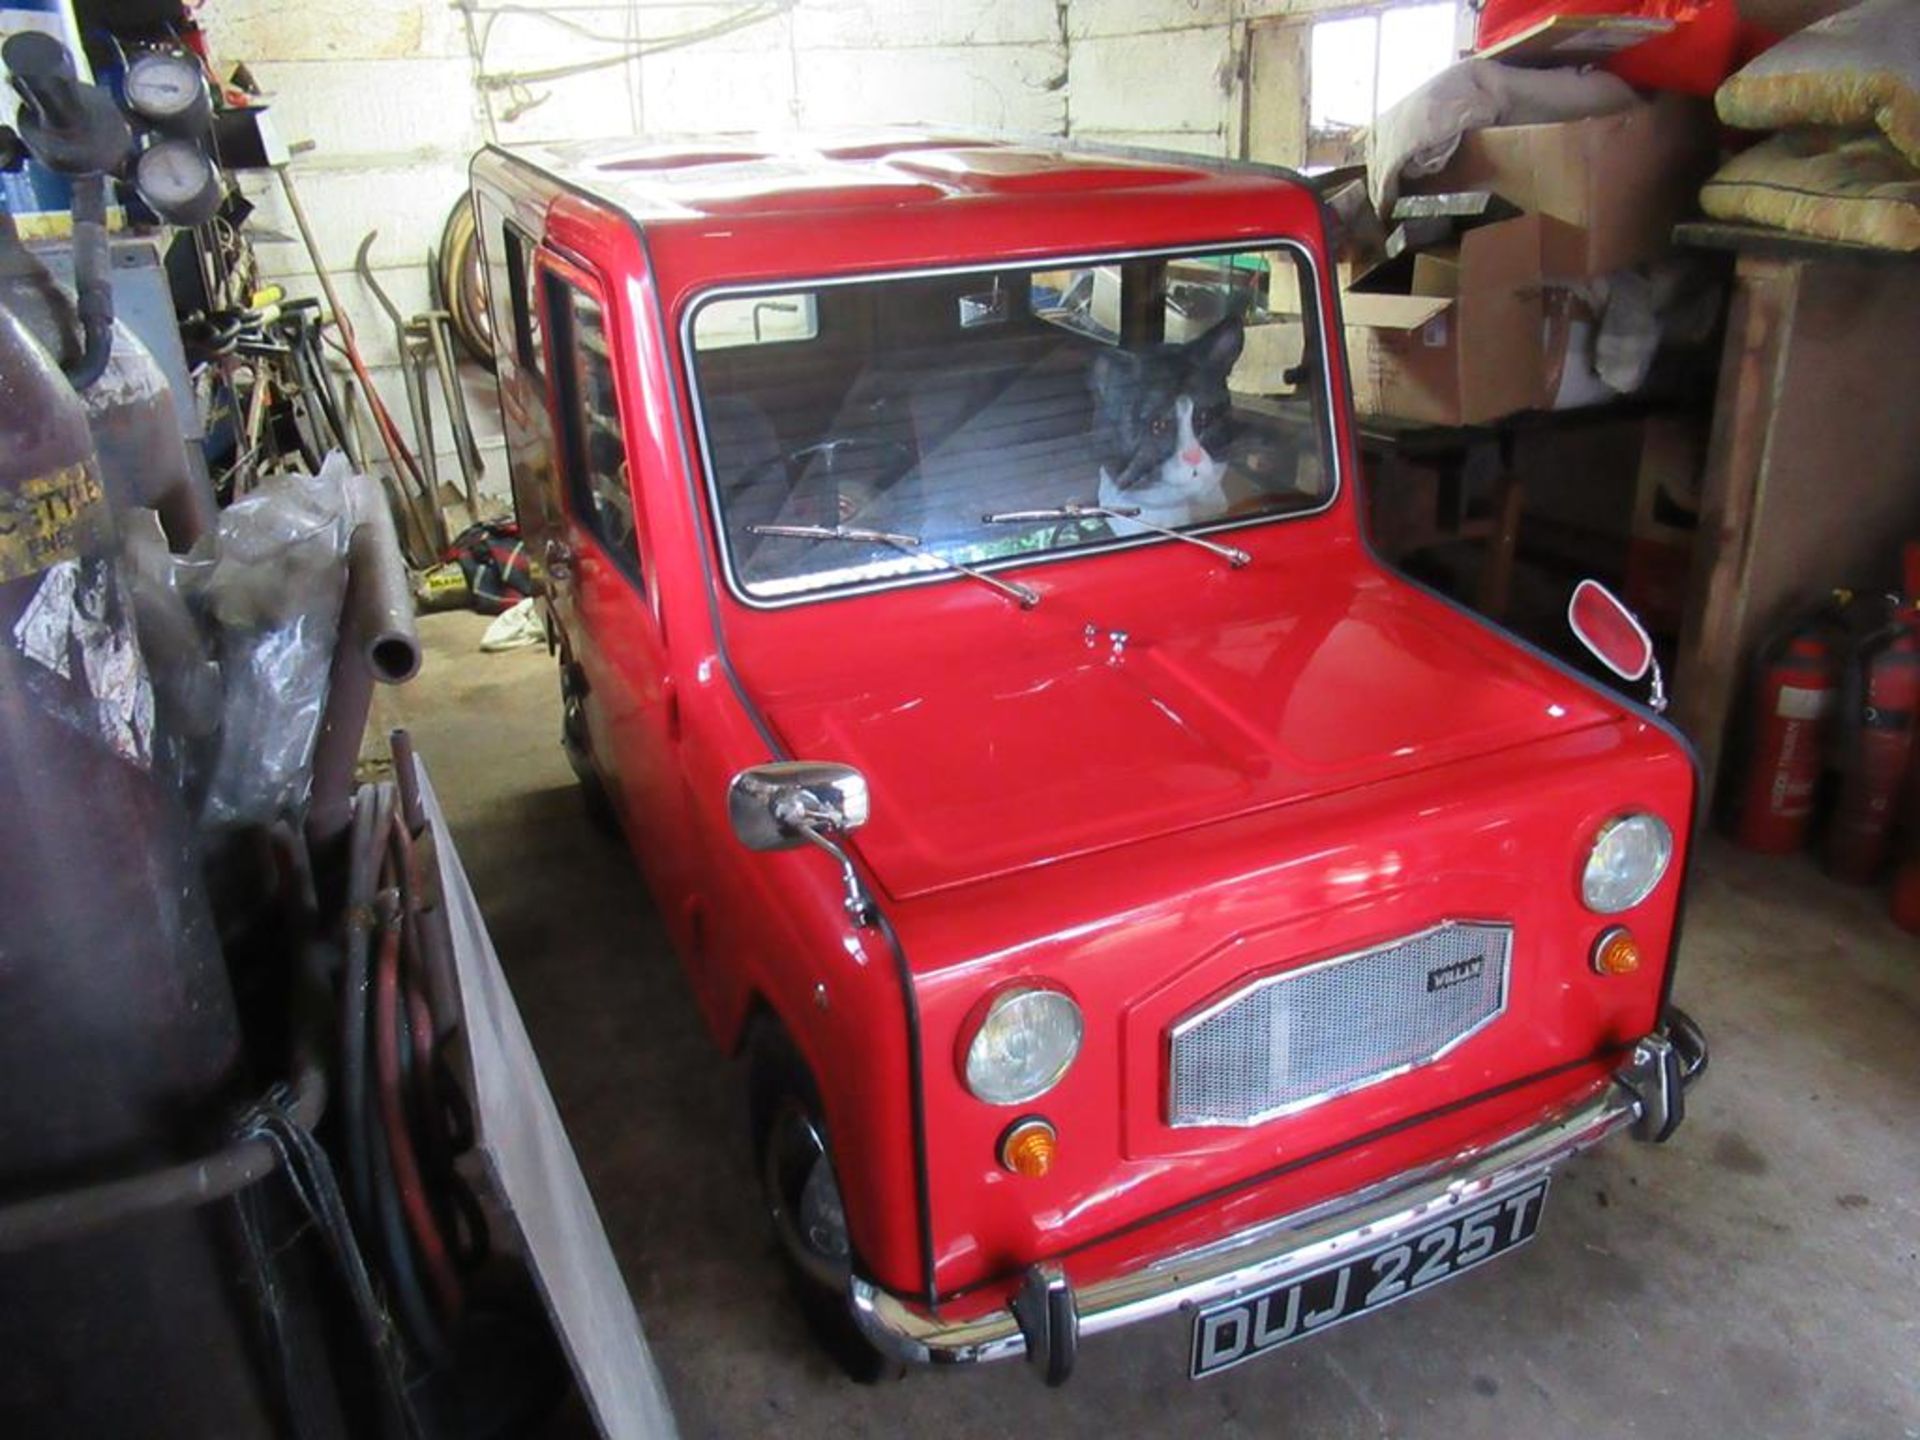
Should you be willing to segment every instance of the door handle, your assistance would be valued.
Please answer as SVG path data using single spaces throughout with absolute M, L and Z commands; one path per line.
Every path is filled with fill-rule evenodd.
M 548 578 L 563 580 L 571 575 L 575 557 L 572 548 L 562 540 L 548 539 L 544 547 L 544 567 Z

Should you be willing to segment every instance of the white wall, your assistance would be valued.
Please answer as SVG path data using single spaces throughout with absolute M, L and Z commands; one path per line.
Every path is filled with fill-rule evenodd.
M 517 0 L 513 14 L 468 13 L 432 0 L 341 0 L 322 8 L 269 0 L 209 0 L 199 14 L 222 67 L 244 59 L 271 101 L 281 137 L 315 145 L 294 167 L 323 255 L 395 415 L 405 414 L 389 325 L 353 273 L 354 250 L 368 230 L 380 231 L 372 256 L 383 284 L 409 313 L 427 305 L 425 255 L 464 184 L 466 159 L 485 141 L 917 122 L 1007 133 L 1062 134 L 1219 154 L 1239 151 L 1246 20 L 1336 6 L 1340 0 L 715 0 Z M 298 294 L 317 293 L 313 269 L 271 176 L 246 182 L 258 205 L 254 240 L 264 268 Z M 481 76 L 551 69 L 620 53 L 578 30 L 658 44 L 731 22 L 738 27 L 570 78 L 483 86 Z M 469 385 L 471 411 L 488 447 L 489 489 L 506 493 L 491 383 L 479 375 Z

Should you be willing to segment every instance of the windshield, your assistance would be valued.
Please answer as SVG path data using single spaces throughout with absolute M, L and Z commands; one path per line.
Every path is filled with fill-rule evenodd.
M 713 496 L 731 577 L 747 598 L 770 603 L 1139 540 L 1175 544 L 1183 534 L 1318 510 L 1333 497 L 1326 385 L 1312 314 L 1310 272 L 1294 247 L 1269 247 L 878 279 L 707 296 L 692 311 L 690 357 Z

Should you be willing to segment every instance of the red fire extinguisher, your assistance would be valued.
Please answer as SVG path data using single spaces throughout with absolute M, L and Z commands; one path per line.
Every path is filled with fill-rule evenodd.
M 1909 931 L 1920 934 L 1920 847 L 1910 847 L 1910 856 L 1895 873 L 1890 899 L 1890 914 L 1895 923 Z
M 1838 732 L 1840 787 L 1827 835 L 1826 860 L 1830 873 L 1849 883 L 1869 884 L 1881 877 L 1899 813 L 1914 743 L 1916 711 L 1920 711 L 1920 630 L 1898 613 L 1892 622 L 1865 636 L 1848 657 Z
M 1904 818 L 1904 860 L 1895 873 L 1890 900 L 1890 913 L 1896 924 L 1909 931 L 1920 933 L 1920 741 L 1909 755 Z M 1904 546 L 1903 565 L 1907 606 L 1903 617 L 1910 627 L 1920 626 L 1920 540 Z
M 1787 854 L 1798 850 L 1805 842 L 1823 762 L 1826 723 L 1839 687 L 1838 654 L 1831 617 L 1825 612 L 1805 620 L 1762 650 L 1754 692 L 1748 765 L 1735 832 L 1736 841 L 1745 848 L 1762 854 Z

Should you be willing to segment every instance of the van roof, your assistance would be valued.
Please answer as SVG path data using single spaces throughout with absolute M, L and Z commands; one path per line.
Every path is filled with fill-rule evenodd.
M 497 147 L 506 153 L 649 224 L 809 212 L 939 207 L 984 201 L 1180 188 L 1229 195 L 1250 184 L 1299 178 L 1269 166 L 1235 165 L 1180 155 L 1099 151 L 1058 140 L 1016 142 L 897 128 L 814 136 L 730 136 L 701 140 L 649 141 L 634 138 Z

